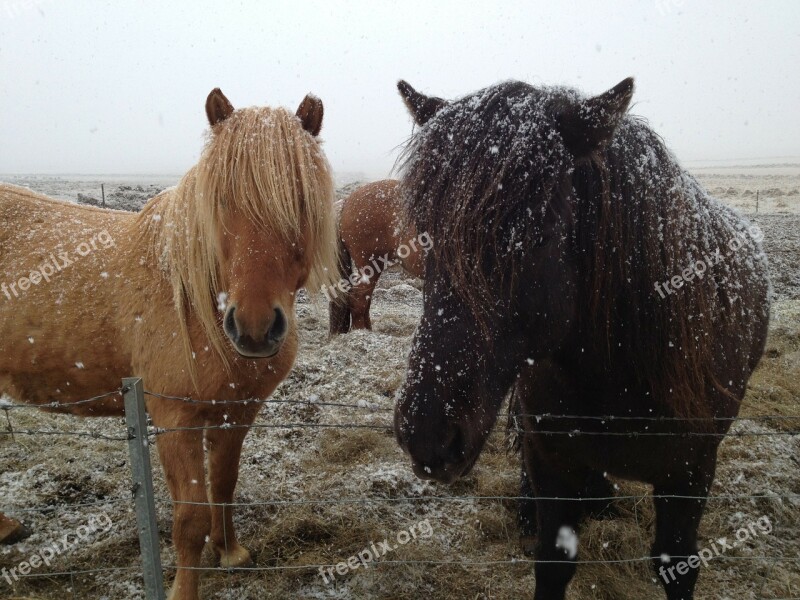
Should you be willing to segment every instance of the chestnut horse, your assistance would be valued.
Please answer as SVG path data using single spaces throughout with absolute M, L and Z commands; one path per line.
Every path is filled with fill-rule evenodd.
M 354 283 L 350 282 L 348 291 L 332 288 L 328 296 L 333 297 L 329 304 L 330 334 L 346 333 L 351 329 L 371 329 L 371 322 L 369 313 L 374 290 L 381 274 L 388 264 L 399 263 L 408 274 L 421 279 L 424 275 L 424 252 L 426 244 L 418 243 L 416 230 L 404 217 L 399 190 L 399 183 L 395 180 L 383 180 L 362 185 L 342 201 L 338 220 L 340 264 L 339 274 L 342 281 L 348 281 L 355 271 Z
M 416 475 L 449 483 L 470 471 L 495 423 L 501 403 L 512 386 L 520 403 L 523 461 L 535 501 L 526 505 L 536 523 L 535 599 L 562 600 L 576 567 L 575 533 L 588 505 L 595 509 L 612 491 L 605 474 L 653 484 L 656 521 L 651 557 L 669 600 L 691 600 L 698 573 L 696 562 L 680 563 L 697 552 L 697 530 L 714 476 L 718 446 L 738 412 L 748 380 L 764 349 L 769 313 L 767 263 L 759 244 L 760 233 L 732 210 L 711 197 L 683 169 L 646 122 L 626 114 L 634 84 L 628 78 L 604 94 L 588 98 L 566 88 L 535 87 L 516 81 L 501 83 L 452 102 L 423 95 L 401 81 L 398 89 L 419 127 L 404 154 L 402 183 L 411 220 L 437 242 L 426 258 L 423 315 L 412 346 L 407 377 L 396 406 L 395 427 L 399 444 L 410 454 Z
M 152 199 L 139 214 L 88 207 L 50 199 L 13 186 L 0 186 L 0 210 L 3 225 L 0 270 L 8 294 L 0 306 L 0 390 L 25 403 L 57 403 L 56 411 L 83 416 L 110 416 L 124 413 L 120 395 L 74 406 L 69 404 L 119 387 L 122 376 L 141 376 L 149 392 L 195 399 L 190 403 L 147 395 L 147 408 L 157 428 L 189 428 L 157 435 L 157 446 L 174 506 L 173 538 L 178 569 L 169 598 L 196 600 L 201 552 L 208 539 L 224 567 L 250 564 L 250 553 L 236 541 L 231 511 L 218 504 L 232 502 L 243 440 L 263 401 L 290 372 L 298 347 L 294 307 L 297 290 L 304 286 L 316 290 L 329 281 L 336 268 L 332 175 L 318 140 L 324 110 L 319 99 L 308 95 L 295 114 L 282 108 L 255 107 L 236 110 L 217 88 L 209 94 L 205 108 L 212 129 L 199 161 L 175 186 Z M 208 452 L 208 479 L 204 467 L 204 443 Z M 228 423 L 239 427 L 203 429 Z

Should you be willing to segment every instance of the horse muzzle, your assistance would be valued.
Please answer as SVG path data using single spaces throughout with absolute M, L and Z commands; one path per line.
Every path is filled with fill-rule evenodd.
M 235 350 L 242 356 L 246 358 L 268 358 L 276 355 L 280 350 L 288 332 L 288 320 L 284 311 L 279 306 L 274 309 L 272 317 L 266 325 L 255 327 L 248 326 L 242 321 L 235 305 L 230 305 L 226 312 L 223 323 L 224 332 L 230 340 Z
M 469 474 L 477 461 L 480 453 L 480 446 L 472 448 L 458 423 L 450 423 L 434 431 L 408 422 L 399 411 L 395 411 L 395 435 L 400 446 L 411 458 L 413 471 L 420 479 L 436 481 L 442 483 L 449 484 Z

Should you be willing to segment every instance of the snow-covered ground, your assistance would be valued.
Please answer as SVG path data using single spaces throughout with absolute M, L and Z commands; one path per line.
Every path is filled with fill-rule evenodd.
M 501 424 L 471 476 L 450 487 L 417 480 L 394 440 L 390 429 L 393 398 L 402 381 L 411 340 L 422 306 L 420 282 L 390 271 L 381 279 L 373 307 L 373 332 L 360 331 L 328 339 L 326 306 L 307 302 L 298 305 L 301 345 L 295 369 L 263 409 L 258 424 L 303 423 L 307 428 L 254 428 L 246 440 L 236 501 L 242 504 L 235 516 L 241 541 L 253 552 L 259 570 L 239 573 L 207 572 L 202 581 L 202 597 L 226 599 L 343 598 L 506 599 L 529 596 L 533 586 L 532 568 L 519 547 L 515 503 L 511 500 L 475 500 L 475 496 L 517 496 L 519 459 L 508 451 Z M 19 434 L 0 437 L 0 508 L 28 523 L 35 534 L 16 546 L 0 547 L 0 567 L 11 568 L 40 548 L 100 515 L 108 515 L 114 527 L 58 556 L 42 573 L 113 567 L 127 569 L 98 574 L 50 577 L 10 586 L 0 577 L 0 598 L 50 599 L 83 598 L 131 599 L 144 598 L 138 568 L 138 542 L 132 509 L 126 443 L 105 440 L 67 437 L 32 437 Z M 773 434 L 733 437 L 723 442 L 717 479 L 701 529 L 701 545 L 720 537 L 733 537 L 738 529 L 766 515 L 774 525 L 772 532 L 753 537 L 701 571 L 697 599 L 787 598 L 800 596 L 800 565 L 753 557 L 797 557 L 800 553 L 800 496 L 800 470 L 800 439 L 797 420 L 792 425 L 766 422 L 736 424 L 735 432 Z M 749 416 L 782 413 L 800 415 L 800 197 L 783 193 L 789 210 L 765 203 L 754 218 L 763 229 L 775 283 L 775 302 L 767 353 L 751 383 L 742 413 Z M 582 560 L 615 560 L 646 556 L 653 535 L 651 501 L 619 501 L 619 518 L 588 522 L 578 538 Z M 648 562 L 580 566 L 568 598 L 663 598 Z M 433 535 L 401 545 L 368 569 L 359 568 L 327 584 L 316 569 L 280 568 L 336 563 L 425 519 L 430 523 Z M 54 429 L 123 434 L 122 419 L 79 419 L 22 409 L 8 412 L 14 429 Z M 708 188 L 731 186 L 735 191 L 722 199 L 744 198 L 747 190 L 800 187 L 800 172 L 788 181 L 699 173 Z M 164 565 L 175 562 L 170 537 L 171 511 L 161 469 L 153 459 Z M 12 181 L 54 195 L 75 199 L 78 192 L 86 194 L 99 179 L 88 181 Z M 175 182 L 119 179 L 106 185 L 107 198 L 115 186 L 164 186 Z M 390 561 L 501 562 L 488 565 L 395 564 Z M 621 495 L 646 494 L 646 486 L 619 482 Z M 320 424 L 376 425 L 375 429 L 322 428 Z

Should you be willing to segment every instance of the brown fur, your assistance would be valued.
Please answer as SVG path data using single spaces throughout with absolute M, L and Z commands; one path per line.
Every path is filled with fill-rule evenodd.
M 234 109 L 232 105 L 222 93 L 219 88 L 215 88 L 208 96 L 206 104 L 206 112 L 209 123 L 212 127 L 218 123 L 224 121 L 233 113 Z
M 0 544 L 13 544 L 29 536 L 30 532 L 22 523 L 5 515 L 0 512 Z
M 403 260 L 397 254 L 397 248 L 416 238 L 416 228 L 404 216 L 399 184 L 396 180 L 383 180 L 361 186 L 342 201 L 339 219 L 340 261 L 340 277 L 348 280 L 354 268 L 358 271 L 371 264 L 381 264 L 377 257 L 387 256 L 392 261 L 399 261 L 405 271 L 415 277 L 422 278 L 424 274 L 424 252 L 420 250 L 414 251 Z M 345 333 L 351 329 L 372 329 L 369 313 L 374 290 L 380 277 L 378 273 L 367 281 L 358 281 L 347 295 L 336 290 L 338 296 L 330 304 L 330 334 Z
M 120 415 L 123 410 L 119 395 L 71 408 L 69 404 L 119 387 L 122 376 L 141 376 L 148 391 L 203 400 L 266 399 L 291 369 L 297 350 L 294 304 L 296 291 L 303 285 L 316 290 L 335 273 L 333 187 L 329 168 L 318 142 L 297 117 L 282 108 L 246 108 L 215 121 L 228 101 L 215 89 L 207 104 L 213 130 L 199 163 L 176 186 L 151 200 L 139 215 L 76 205 L 40 196 L 22 188 L 0 185 L 0 212 L 2 216 L 0 278 L 9 283 L 29 274 L 51 255 L 64 250 L 76 259 L 74 264 L 12 298 L 0 297 L 0 390 L 23 402 L 60 404 L 56 410 L 83 416 Z M 238 544 L 230 510 L 180 502 L 232 502 L 245 428 L 184 431 L 159 435 L 156 442 L 174 505 L 173 539 L 179 567 L 197 567 L 207 535 L 223 566 L 249 563 L 249 552 Z M 270 320 L 274 307 L 281 307 L 288 319 L 288 332 L 275 356 L 258 360 L 242 358 L 222 334 L 216 294 L 225 290 L 244 327 Z M 158 428 L 217 426 L 227 423 L 250 426 L 260 409 L 260 402 L 227 405 L 197 404 L 147 397 L 147 409 Z M 170 597 L 174 600 L 197 599 L 198 570 L 178 570 Z M 73 250 L 92 239 L 96 248 L 79 258 Z M 204 464 L 203 439 L 208 447 L 208 480 Z M 111 237 L 108 247 L 96 242 Z
M 308 95 L 301 104 L 297 111 L 297 115 L 300 119 L 304 128 L 314 136 L 318 135 L 322 126 L 323 112 L 323 106 L 320 99 L 312 95 Z

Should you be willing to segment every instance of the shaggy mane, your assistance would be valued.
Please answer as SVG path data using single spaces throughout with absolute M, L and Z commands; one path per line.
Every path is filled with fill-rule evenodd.
M 625 116 L 608 146 L 577 162 L 569 153 L 559 131 L 559 114 L 582 98 L 575 91 L 562 88 L 536 88 L 520 82 L 505 82 L 448 104 L 412 136 L 401 158 L 402 184 L 407 210 L 419 231 L 427 231 L 434 239 L 433 259 L 480 323 L 498 304 L 498 299 L 515 289 L 514 274 L 530 248 L 547 243 L 554 223 L 568 234 L 569 259 L 578 267 L 579 335 L 598 359 L 597 364 L 614 372 L 631 372 L 677 416 L 707 418 L 707 396 L 714 389 L 727 393 L 728 382 L 717 382 L 713 373 L 725 350 L 715 345 L 714 328 L 745 332 L 752 326 L 751 310 L 736 293 L 737 289 L 762 280 L 766 265 L 759 243 L 743 233 L 748 224 L 733 211 L 712 198 L 679 165 L 658 136 L 640 119 Z M 680 274 L 689 265 L 719 248 L 724 252 L 734 236 L 743 238 L 743 248 L 670 296 L 660 298 L 653 285 Z
M 303 129 L 298 118 L 283 108 L 256 107 L 238 110 L 213 128 L 198 163 L 181 180 L 175 188 L 166 191 L 151 201 L 139 215 L 139 222 L 172 286 L 174 303 L 180 319 L 183 342 L 193 370 L 187 320 L 190 308 L 197 317 L 211 345 L 227 365 L 230 352 L 219 325 L 216 295 L 221 291 L 220 252 L 217 241 L 219 229 L 231 214 L 244 215 L 264 230 L 265 234 L 281 236 L 287 245 L 295 243 L 306 228 L 314 247 L 306 289 L 316 291 L 333 279 L 336 273 L 336 234 L 332 207 L 334 192 L 331 170 L 315 139 Z

